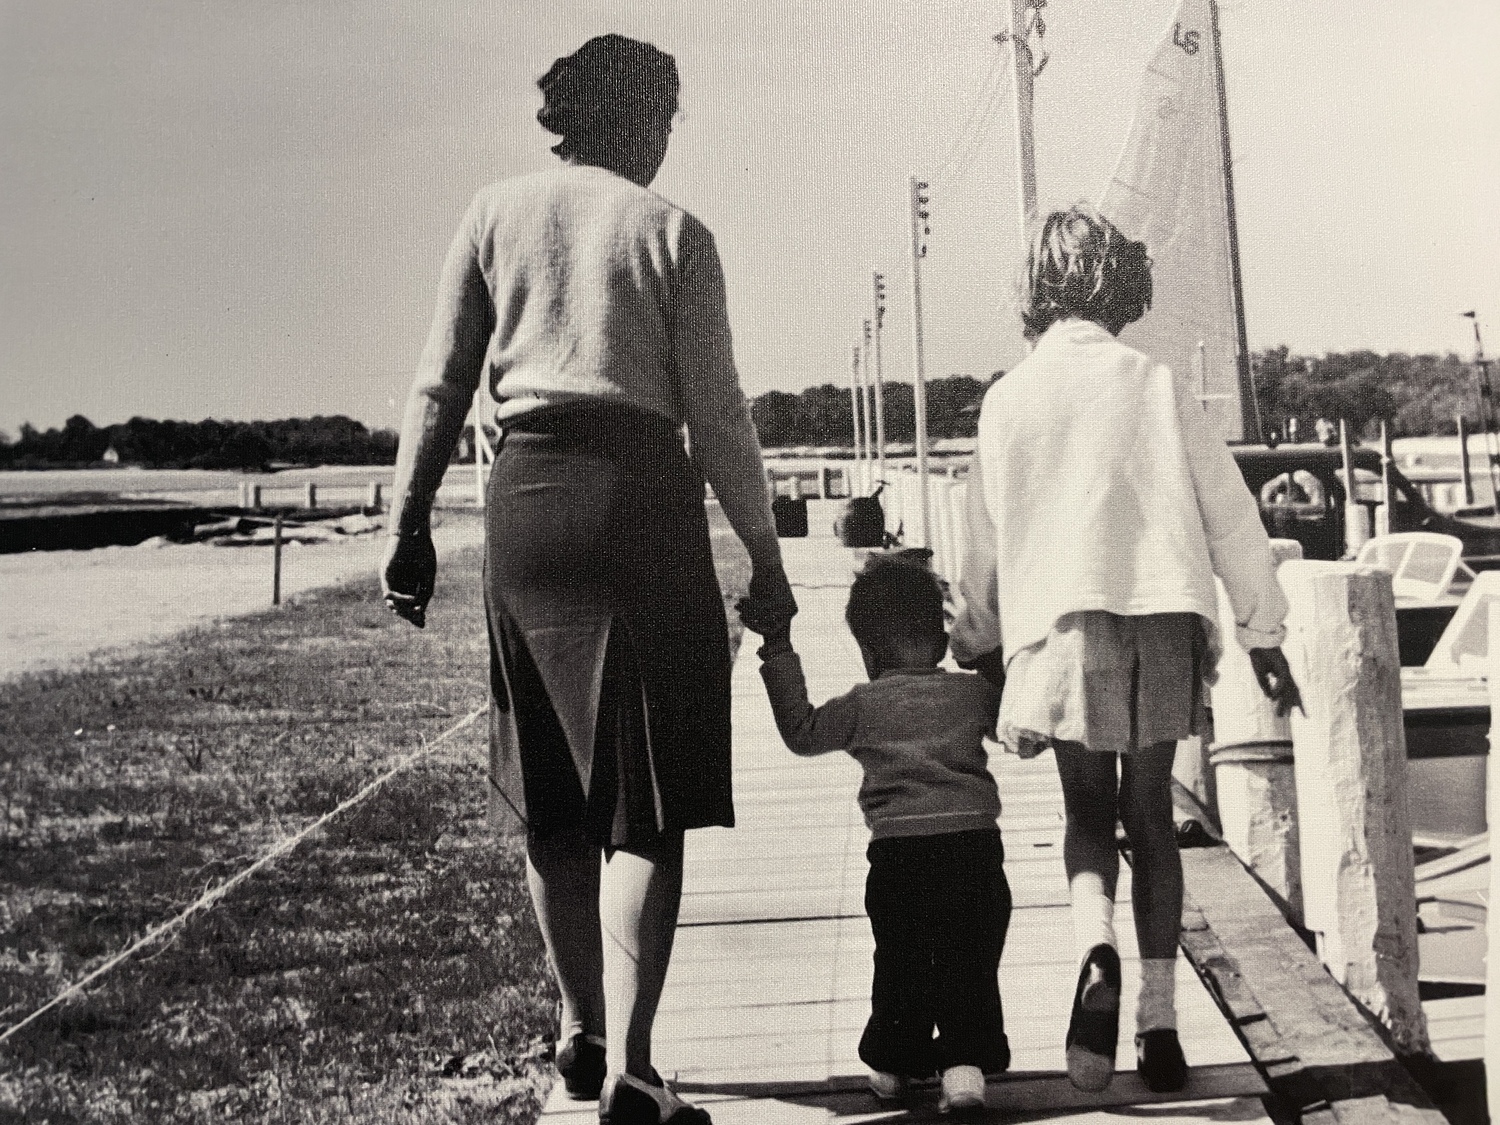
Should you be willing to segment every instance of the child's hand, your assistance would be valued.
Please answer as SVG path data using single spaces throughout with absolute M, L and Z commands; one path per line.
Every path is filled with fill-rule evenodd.
M 1267 698 L 1275 703 L 1277 716 L 1284 717 L 1288 715 L 1294 707 L 1304 711 L 1299 690 L 1291 674 L 1287 660 L 1279 647 L 1249 649 L 1248 655 L 1258 683 Z

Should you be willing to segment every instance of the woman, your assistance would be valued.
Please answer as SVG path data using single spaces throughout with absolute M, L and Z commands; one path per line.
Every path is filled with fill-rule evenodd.
M 1021 317 L 1034 351 L 985 394 L 968 492 L 969 549 L 962 575 L 963 610 L 951 636 L 956 657 L 1006 683 L 998 717 L 997 740 L 1024 758 L 1053 748 L 1065 804 L 1064 857 L 1079 970 L 1066 1042 L 1069 1078 L 1081 1089 L 1101 1091 L 1113 1077 L 1121 981 L 1112 916 L 1119 864 L 1114 825 L 1123 823 L 1133 855 L 1132 907 L 1141 960 L 1141 985 L 1136 1014 L 1138 1071 L 1152 1091 L 1181 1090 L 1188 1069 L 1176 1031 L 1174 980 L 1184 884 L 1172 817 L 1171 777 L 1176 741 L 1203 730 L 1202 684 L 1213 677 L 1219 613 L 1214 578 L 1222 580 L 1261 687 L 1284 714 L 1299 698 L 1280 647 L 1286 610 L 1257 506 L 1224 442 L 1209 430 L 1197 401 L 1179 391 L 1171 371 L 1115 339 L 1151 305 L 1152 283 L 1147 249 L 1082 204 L 1047 216 L 1031 245 Z
M 600 1122 L 686 1125 L 710 1120 L 667 1090 L 651 1066 L 651 1028 L 670 956 L 680 897 L 684 830 L 733 823 L 729 752 L 729 657 L 724 609 L 711 558 L 703 496 L 705 476 L 752 561 L 751 597 L 768 613 L 788 621 L 796 608 L 783 571 L 756 437 L 734 368 L 721 269 L 712 236 L 696 219 L 646 189 L 664 160 L 679 89 L 674 60 L 648 44 L 609 34 L 558 60 L 541 80 L 540 124 L 559 136 L 560 168 L 493 184 L 477 194 L 444 265 L 436 318 L 409 398 L 397 464 L 393 529 L 382 572 L 387 604 L 420 627 L 434 583 L 429 511 L 479 380 L 487 377 L 503 435 L 488 485 L 485 584 L 491 650 L 492 781 L 527 838 L 529 888 L 563 1002 L 557 1064 L 570 1096 L 600 1099 Z

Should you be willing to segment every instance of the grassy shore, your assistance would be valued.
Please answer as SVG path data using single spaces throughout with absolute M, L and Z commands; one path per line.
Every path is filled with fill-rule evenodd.
M 525 891 L 520 843 L 487 832 L 483 724 L 480 720 L 158 944 L 0 1046 L 0 1122 L 528 1122 L 546 1094 L 555 998 Z M 283 608 L 184 635 L 137 657 L 72 672 L 31 675 L 0 685 L 0 1027 L 11 1025 L 134 939 L 339 803 L 393 761 L 482 706 L 486 652 L 475 549 L 448 559 L 425 632 L 397 623 L 380 605 L 370 580 L 322 590 Z M 727 598 L 743 590 L 748 564 L 725 530 L 716 524 L 715 545 Z

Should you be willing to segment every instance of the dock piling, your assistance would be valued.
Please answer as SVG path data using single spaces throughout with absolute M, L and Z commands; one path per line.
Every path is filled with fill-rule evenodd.
M 1417 985 L 1418 955 L 1414 871 L 1399 658 L 1391 574 L 1381 569 L 1350 563 L 1291 561 L 1280 567 L 1279 576 L 1290 603 L 1286 652 L 1306 713 L 1293 712 L 1295 798 L 1300 814 L 1301 873 L 1306 926 L 1316 934 L 1318 954 L 1336 980 L 1387 1029 L 1400 1054 L 1427 1054 L 1431 1049 Z

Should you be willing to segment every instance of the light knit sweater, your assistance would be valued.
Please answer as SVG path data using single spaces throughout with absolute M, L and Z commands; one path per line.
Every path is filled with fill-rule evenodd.
M 810 702 L 799 657 L 787 642 L 769 642 L 760 649 L 761 672 L 782 739 L 795 754 L 807 756 L 844 750 L 858 761 L 865 775 L 857 798 L 872 838 L 936 835 L 994 827 L 1000 808 L 996 784 L 988 769 L 984 739 L 994 730 L 1001 693 L 978 674 L 949 672 L 933 667 L 891 670 L 814 709 Z
M 1003 647 L 1006 659 L 1044 639 L 1063 614 L 1094 609 L 1127 616 L 1181 611 L 1200 614 L 1208 625 L 1211 670 L 1219 650 L 1215 573 L 1224 581 L 1243 648 L 1280 645 L 1287 603 L 1278 583 L 1257 506 L 1224 442 L 1207 427 L 1201 407 L 1174 382 L 1173 373 L 1090 322 L 1072 319 L 1052 325 L 1029 356 L 989 389 L 984 399 L 968 491 L 968 547 L 961 582 L 961 609 L 951 639 L 955 656 L 967 662 Z
M 593 401 L 638 406 L 686 427 L 693 457 L 757 567 L 780 568 L 780 556 L 755 432 L 734 364 L 722 269 L 712 235 L 697 219 L 654 193 L 600 167 L 564 165 L 545 172 L 501 181 L 479 191 L 462 220 L 442 270 L 436 313 L 407 405 L 395 478 L 410 484 L 397 499 L 397 522 L 404 530 L 423 523 L 481 377 L 498 403 L 499 422 L 548 406 Z

